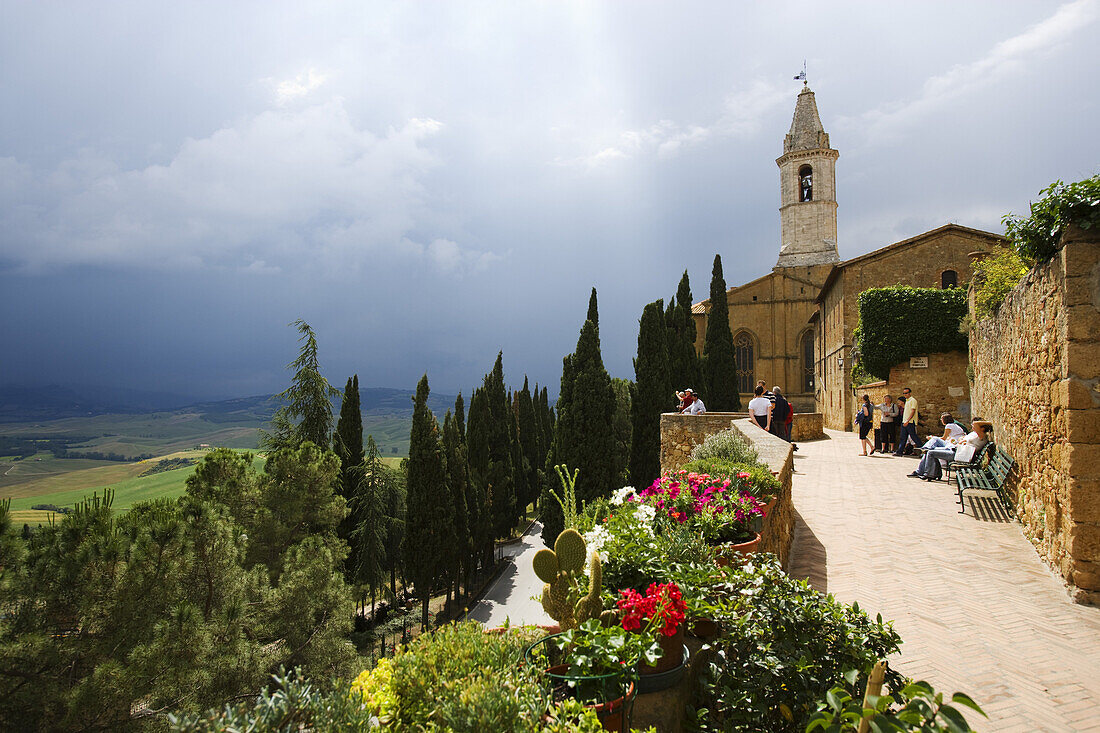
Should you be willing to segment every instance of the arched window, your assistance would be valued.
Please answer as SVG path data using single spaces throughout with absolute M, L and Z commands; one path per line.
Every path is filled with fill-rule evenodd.
M 802 393 L 814 393 L 814 387 L 815 362 L 814 357 L 814 339 L 812 330 L 806 330 L 801 337 L 800 350 L 801 357 Z
M 746 332 L 740 332 L 734 340 L 734 354 L 737 379 L 737 388 L 740 393 L 752 393 L 755 387 L 754 364 L 754 341 L 751 335 Z
M 807 202 L 813 200 L 813 174 L 811 165 L 803 165 L 799 170 L 799 202 Z
M 957 272 L 953 270 L 944 270 L 941 275 L 941 289 L 953 288 L 958 286 L 958 281 Z

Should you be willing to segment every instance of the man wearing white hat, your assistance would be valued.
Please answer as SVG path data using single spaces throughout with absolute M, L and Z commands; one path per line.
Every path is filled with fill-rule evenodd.
M 694 393 L 692 389 L 689 388 L 684 390 L 686 396 L 692 400 L 688 406 L 683 410 L 684 414 L 689 414 L 696 415 L 705 413 L 706 409 L 702 400 Z

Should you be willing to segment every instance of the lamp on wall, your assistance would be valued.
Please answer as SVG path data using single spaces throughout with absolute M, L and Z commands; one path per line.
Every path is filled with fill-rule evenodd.
M 838 369 L 843 369 L 843 355 L 838 355 L 837 358 L 837 365 Z

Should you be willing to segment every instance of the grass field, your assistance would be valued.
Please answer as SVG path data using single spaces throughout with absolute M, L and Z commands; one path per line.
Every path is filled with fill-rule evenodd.
M 60 507 L 71 506 L 94 493 L 103 494 L 105 487 L 115 491 L 113 509 L 124 511 L 137 502 L 159 498 L 180 496 L 184 491 L 186 478 L 195 471 L 195 465 L 145 476 L 138 475 L 165 458 L 184 458 L 201 459 L 205 451 L 185 451 L 136 463 L 96 467 L 67 473 L 60 476 L 38 480 L 0 490 L 0 495 L 11 497 L 12 522 L 17 525 L 24 523 L 35 524 L 44 523 L 52 512 L 30 509 L 36 504 L 53 504 Z M 260 471 L 263 466 L 264 458 L 254 455 L 253 464 Z

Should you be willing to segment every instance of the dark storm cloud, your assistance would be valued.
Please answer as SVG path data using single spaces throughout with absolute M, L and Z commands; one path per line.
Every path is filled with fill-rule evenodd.
M 510 382 L 526 372 L 556 392 L 561 356 L 573 348 L 591 286 L 599 288 L 604 359 L 615 376 L 631 377 L 638 315 L 646 302 L 673 294 L 680 272 L 689 268 L 696 298 L 706 296 L 713 253 L 722 253 L 729 284 L 755 278 L 773 266 L 779 246 L 777 157 L 799 86 L 791 78 L 806 57 L 824 123 L 841 155 L 838 167 L 840 255 L 850 257 L 950 221 L 998 231 L 1002 214 L 1025 209 L 1034 192 L 1056 178 L 1076 179 L 1095 173 L 1097 97 L 1085 75 L 1096 66 L 1096 0 L 1068 3 L 783 5 L 571 3 L 431 4 L 125 4 L 7 6 L 0 35 L 0 300 L 1 382 L 73 381 L 127 384 L 206 396 L 259 393 L 280 388 L 296 344 L 287 323 L 301 316 L 318 330 L 325 367 L 334 383 L 357 371 L 363 384 L 410 386 L 427 370 L 437 391 L 469 390 L 502 348 Z

